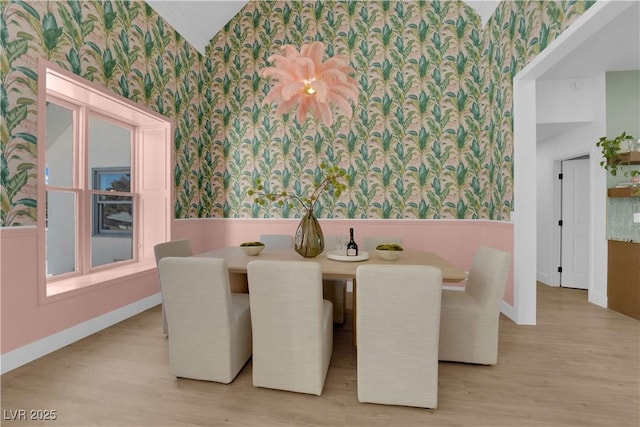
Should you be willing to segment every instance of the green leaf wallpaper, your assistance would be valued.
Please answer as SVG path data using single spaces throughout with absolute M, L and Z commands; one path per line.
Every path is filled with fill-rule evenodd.
M 513 199 L 512 122 L 512 77 L 593 2 L 503 2 L 490 22 L 483 29 L 476 13 L 461 1 L 352 1 L 278 2 L 251 2 L 210 42 L 208 56 L 219 63 L 212 78 L 214 93 L 219 94 L 212 107 L 214 128 L 213 145 L 221 148 L 222 164 L 218 171 L 223 187 L 212 208 L 217 217 L 288 217 L 301 215 L 287 206 L 257 206 L 247 194 L 260 177 L 272 191 L 284 190 L 301 195 L 309 193 L 322 162 L 347 169 L 351 178 L 346 191 L 336 200 L 325 198 L 316 210 L 317 216 L 347 218 L 422 218 L 509 219 Z M 258 77 L 259 70 L 269 65 L 267 58 L 285 44 L 299 45 L 316 40 L 324 41 L 329 53 L 348 56 L 361 92 L 351 120 L 339 116 L 331 128 L 312 119 L 297 124 L 293 113 L 277 118 L 274 106 L 261 104 L 272 82 Z
M 173 119 L 175 124 L 175 149 L 184 167 L 176 168 L 176 187 L 185 189 L 179 200 L 189 199 L 176 210 L 176 216 L 197 216 L 204 210 L 197 206 L 206 199 L 204 194 L 189 192 L 192 182 L 212 181 L 213 177 L 208 166 L 211 162 L 211 113 L 206 96 L 211 97 L 210 70 L 206 70 L 204 58 L 145 3 L 141 1 L 2 1 L 0 5 L 2 50 L 0 58 L 2 120 L 0 124 L 1 140 L 1 196 L 0 223 L 4 226 L 34 225 L 36 221 L 37 103 L 38 58 L 43 58 L 86 79 L 97 83 L 135 102 Z M 202 164 L 196 173 L 190 171 Z
M 0 1 L 0 103 L 1 109 L 0 222 L 3 227 L 36 224 L 37 62 L 39 56 L 175 120 L 174 153 L 175 217 L 298 217 L 296 208 L 255 205 L 247 193 L 261 177 L 267 191 L 282 189 L 302 195 L 319 179 L 320 164 L 339 165 L 349 172 L 348 188 L 337 200 L 323 199 L 316 210 L 317 216 L 349 218 L 451 218 L 508 219 L 512 206 L 512 77 L 594 2 L 574 1 L 539 1 L 502 2 L 485 28 L 469 5 L 455 1 L 381 1 L 251 2 L 214 37 L 204 58 L 143 1 Z M 266 58 L 286 43 L 297 45 L 314 40 L 325 42 L 328 53 L 348 56 L 361 90 L 352 119 L 336 116 L 332 128 L 308 118 L 304 123 L 296 123 L 293 114 L 275 117 L 275 107 L 261 104 L 272 83 L 258 74 L 268 63 Z

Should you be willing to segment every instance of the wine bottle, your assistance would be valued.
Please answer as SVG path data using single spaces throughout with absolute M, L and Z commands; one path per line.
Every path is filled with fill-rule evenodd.
M 354 238 L 354 232 L 353 228 L 350 228 L 350 239 L 347 245 L 346 255 L 349 256 L 357 256 L 358 254 L 358 246 L 355 241 Z

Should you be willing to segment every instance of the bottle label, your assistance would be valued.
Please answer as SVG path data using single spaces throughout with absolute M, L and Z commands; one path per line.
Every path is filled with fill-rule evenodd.
M 347 256 L 356 256 L 356 250 L 352 248 L 348 248 L 350 249 L 347 249 Z

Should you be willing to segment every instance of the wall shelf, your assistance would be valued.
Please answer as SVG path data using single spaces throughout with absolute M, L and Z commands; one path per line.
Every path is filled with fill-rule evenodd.
M 611 158 L 608 162 L 610 164 L 614 163 L 614 162 L 620 166 L 629 165 L 640 165 L 640 151 L 633 151 L 631 152 L 619 153 L 616 157 Z
M 632 151 L 618 154 L 617 156 L 608 160 L 608 164 L 617 164 L 618 166 L 635 165 L 640 165 L 640 151 Z M 608 197 L 640 197 L 640 187 L 632 187 L 624 187 L 608 188 Z
M 614 188 L 608 188 L 608 197 L 640 197 L 640 187 L 618 187 Z

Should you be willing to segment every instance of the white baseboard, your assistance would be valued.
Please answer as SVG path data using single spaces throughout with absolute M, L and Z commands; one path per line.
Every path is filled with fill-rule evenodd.
M 606 308 L 608 307 L 608 298 L 606 295 L 602 295 L 592 291 L 588 291 L 588 301 L 593 304 L 597 305 L 601 307 Z
M 545 272 L 537 271 L 536 276 L 536 280 L 540 282 L 547 283 L 550 281 L 549 278 L 549 274 L 548 274 Z
M 501 308 L 500 308 L 502 313 L 513 321 L 517 324 L 518 323 L 517 316 L 515 310 L 515 308 L 504 301 L 502 301 L 501 304 Z
M 113 325 L 127 319 L 151 308 L 161 303 L 161 293 L 153 295 L 84 322 L 56 333 L 24 346 L 8 352 L 0 356 L 0 373 L 3 374 L 43 356 Z

